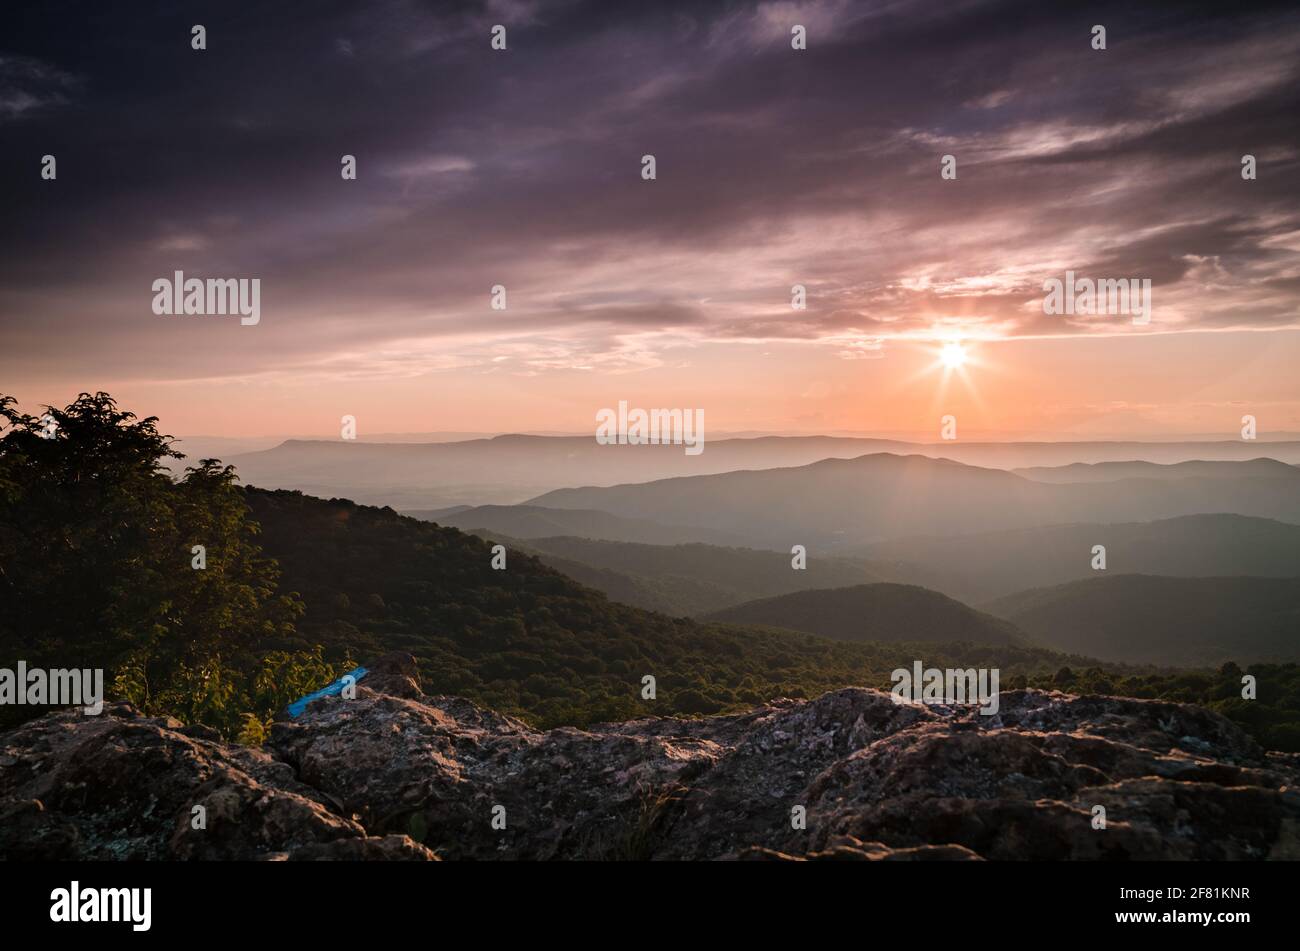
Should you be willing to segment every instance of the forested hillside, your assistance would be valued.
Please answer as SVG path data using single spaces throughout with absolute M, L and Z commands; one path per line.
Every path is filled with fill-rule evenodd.
M 938 592 L 914 585 L 875 583 L 821 590 L 808 590 L 751 601 L 707 615 L 709 620 L 780 627 L 847 641 L 897 642 L 902 641 L 967 641 L 986 644 L 1028 643 L 1022 632 L 1006 620 L 976 610 Z
M 888 688 L 892 669 L 920 660 L 929 667 L 999 667 L 1002 688 L 1029 685 L 1199 702 L 1221 709 L 1275 748 L 1300 749 L 1300 678 L 1295 664 L 1250 667 L 1259 679 L 1259 700 L 1239 700 L 1241 670 L 1173 672 L 1109 665 L 1040 648 L 1008 644 L 842 643 L 811 635 L 705 623 L 624 606 L 519 552 L 507 552 L 505 569 L 494 569 L 490 544 L 472 535 L 346 501 L 238 487 L 233 469 L 205 459 L 175 481 L 162 465 L 172 450 L 152 419 L 136 419 L 105 394 L 87 395 L 48 414 L 55 424 L 16 411 L 11 400 L 0 397 L 0 602 L 0 666 L 105 667 L 110 696 L 129 699 L 148 713 L 174 715 L 256 744 L 286 703 L 379 652 L 401 647 L 417 656 L 427 691 L 461 695 L 542 725 L 579 724 L 657 714 L 695 714 L 741 709 L 779 696 L 808 697 L 845 684 Z M 37 715 L 38 708 L 7 706 L 1 711 L 9 720 Z M 641 698 L 645 677 L 655 677 L 656 700 Z

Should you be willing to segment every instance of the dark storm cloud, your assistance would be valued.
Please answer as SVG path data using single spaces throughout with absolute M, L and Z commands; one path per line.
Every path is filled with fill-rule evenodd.
M 1290 6 L 1134 11 L 1128 3 L 1074 10 L 1045 3 L 500 3 L 461 5 L 404 3 L 41 5 L 0 42 L 0 183 L 5 207 L 0 299 L 10 359 L 73 370 L 111 359 L 124 373 L 205 377 L 318 366 L 392 367 L 398 350 L 403 371 L 503 360 L 506 368 L 644 365 L 658 347 L 709 339 L 867 340 L 956 326 L 972 333 L 1089 333 L 1099 325 L 1042 317 L 1042 282 L 1069 269 L 1094 276 L 1150 278 L 1157 287 L 1157 327 L 1179 330 L 1296 325 L 1299 16 Z M 254 334 L 153 316 L 149 283 L 180 268 L 190 275 L 261 277 L 265 319 Z M 1259 181 L 1242 182 L 1238 162 L 1246 151 L 1260 158 Z M 809 287 L 809 311 L 790 311 L 790 284 Z M 808 26 L 809 51 L 790 50 L 790 24 Z M 488 310 L 489 288 L 508 286 L 509 311 Z M 58 182 L 39 181 L 39 158 L 58 156 Z M 340 155 L 357 156 L 359 181 L 340 181 Z M 940 155 L 957 156 L 958 181 L 939 180 Z M 639 180 L 641 154 L 657 156 L 658 181 Z M 494 23 L 508 26 L 508 52 L 488 48 Z M 207 26 L 208 50 L 189 49 L 191 24 Z M 1089 48 L 1091 24 L 1107 25 L 1108 50 Z

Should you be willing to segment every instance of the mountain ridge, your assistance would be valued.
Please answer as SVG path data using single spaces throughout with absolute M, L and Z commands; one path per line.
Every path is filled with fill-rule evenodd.
M 810 589 L 754 600 L 702 616 L 706 620 L 785 628 L 840 640 L 886 643 L 895 641 L 936 642 L 968 640 L 975 643 L 996 644 L 1028 643 L 1030 639 L 1013 624 L 919 585 L 878 582 L 831 589 Z
M 1039 643 L 1061 650 L 1086 641 L 1090 650 L 1107 661 L 1141 663 L 1156 658 L 1186 666 L 1214 665 L 1235 659 L 1244 662 L 1289 662 L 1300 660 L 1300 579 L 1233 576 L 1214 578 L 1187 578 L 1118 573 L 1025 591 L 986 604 L 981 607 L 1020 626 Z
M 547 492 L 528 503 L 553 508 L 594 508 L 636 518 L 663 519 L 672 514 L 677 521 L 742 535 L 756 547 L 788 547 L 796 543 L 838 547 L 927 534 L 960 534 L 1078 522 L 1118 522 L 1160 519 L 1184 515 L 1225 512 L 1300 523 L 1300 492 L 1295 479 L 1121 479 L 1113 482 L 1052 484 L 1034 481 L 1010 472 L 924 456 L 875 453 L 848 459 L 826 459 L 804 466 L 687 476 L 605 487 L 568 488 Z

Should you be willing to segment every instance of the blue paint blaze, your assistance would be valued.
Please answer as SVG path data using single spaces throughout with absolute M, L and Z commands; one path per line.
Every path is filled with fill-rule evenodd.
M 345 682 L 348 677 L 353 678 L 354 682 L 358 682 L 369 672 L 363 667 L 358 667 L 352 671 L 322 689 L 307 695 L 295 701 L 288 706 L 288 711 L 292 717 L 297 717 L 302 714 L 308 704 L 323 697 L 337 695 L 341 693 L 345 686 Z

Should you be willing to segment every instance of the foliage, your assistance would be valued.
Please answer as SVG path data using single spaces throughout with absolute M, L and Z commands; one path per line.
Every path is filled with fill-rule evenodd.
M 295 492 L 248 489 L 249 503 L 263 528 L 262 543 L 284 568 L 284 584 L 302 595 L 308 606 L 298 628 L 328 650 L 346 647 L 361 655 L 399 647 L 418 657 L 426 690 L 465 696 L 543 727 L 624 720 L 649 715 L 702 715 L 743 710 L 776 697 L 808 697 L 850 684 L 889 689 L 892 671 L 921 659 L 928 667 L 999 667 L 1003 689 L 1027 686 L 1201 703 L 1226 714 L 1266 744 L 1290 743 L 1287 724 L 1300 724 L 1296 664 L 1248 667 L 1259 679 L 1259 700 L 1227 702 L 1240 694 L 1240 671 L 1172 671 L 1148 665 L 1099 664 L 1093 659 L 1023 644 L 837 642 L 811 635 L 671 618 L 613 602 L 523 553 L 509 551 L 507 571 L 493 571 L 487 540 L 341 499 L 322 501 Z M 640 700 L 641 677 L 656 677 L 657 700 Z M 342 611 L 334 600 L 341 591 L 348 607 Z
M 995 601 L 987 609 L 1023 629 L 1035 642 L 1063 651 L 1085 651 L 1110 660 L 1134 663 L 1163 663 L 1185 667 L 1218 666 L 1229 657 L 1238 661 L 1286 662 L 1298 659 L 1296 634 L 1300 627 L 1300 577 L 1172 577 L 1156 575 L 1098 573 L 1097 577 L 1051 587 L 1028 590 Z
M 24 659 L 30 666 L 104 668 L 118 695 L 133 698 L 148 712 L 172 714 L 234 735 L 247 712 L 264 719 L 279 694 L 265 680 L 266 646 L 293 638 L 293 620 L 303 608 L 296 600 L 277 594 L 278 568 L 255 544 L 256 530 L 232 468 L 206 459 L 174 481 L 162 462 L 182 457 L 156 428 L 156 418 L 137 419 L 104 393 L 82 394 L 65 409 L 48 408 L 42 419 L 17 412 L 13 398 L 0 398 L 0 601 L 0 639 L 5 667 Z M 298 678 L 321 674 L 318 656 L 278 660 L 284 674 Z M 206 548 L 206 568 L 192 568 L 195 545 Z M 8 708 L 0 712 L 8 720 L 32 712 Z
M 106 667 L 114 696 L 129 698 L 150 714 L 169 714 L 253 743 L 262 741 L 274 712 L 368 658 L 398 648 L 416 655 L 426 691 L 464 696 L 544 727 L 618 720 L 657 714 L 698 715 L 742 710 L 777 697 L 810 697 L 848 684 L 890 688 L 892 670 L 920 660 L 932 667 L 998 667 L 1003 689 L 1026 685 L 1199 703 L 1222 712 L 1274 749 L 1300 750 L 1300 665 L 1248 665 L 1258 680 L 1259 700 L 1241 700 L 1240 669 L 1178 671 L 1112 664 L 1023 644 L 843 642 L 806 634 L 673 618 L 614 602 L 521 552 L 509 551 L 507 570 L 494 570 L 488 541 L 353 502 L 238 487 L 233 470 L 206 459 L 173 481 L 161 461 L 178 456 L 151 419 L 138 420 L 100 392 L 49 414 L 59 424 L 53 439 L 42 438 L 42 421 L 15 412 L 13 399 L 0 398 L 0 604 L 0 665 Z M 657 699 L 641 700 L 643 676 L 656 677 Z M 207 548 L 207 568 L 191 568 L 191 547 Z M 32 708 L 6 707 L 0 715 L 35 714 Z
M 131 702 L 150 716 L 170 715 L 187 723 L 201 723 L 250 746 L 258 746 L 268 737 L 272 718 L 294 700 L 334 680 L 356 666 L 350 657 L 333 664 L 325 660 L 319 646 L 309 650 L 291 652 L 272 650 L 257 658 L 257 665 L 235 665 L 225 662 L 219 653 L 208 655 L 192 666 L 183 661 L 156 690 L 150 687 L 147 663 L 135 655 L 121 663 L 113 683 L 114 695 Z

